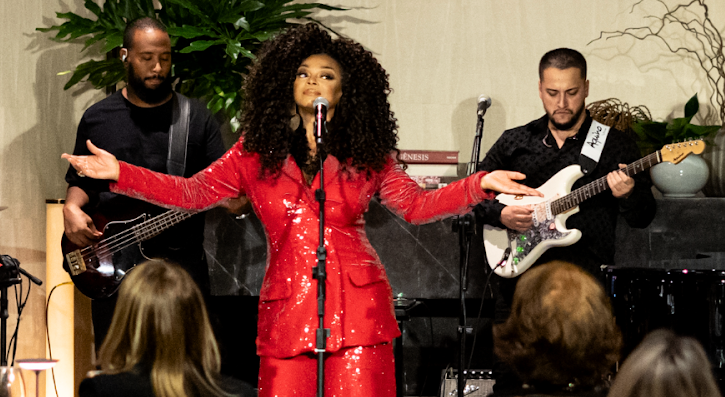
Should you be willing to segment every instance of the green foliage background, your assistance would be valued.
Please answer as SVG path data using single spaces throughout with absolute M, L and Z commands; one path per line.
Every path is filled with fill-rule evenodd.
M 713 142 L 708 140 L 722 127 L 717 125 L 709 126 L 700 126 L 691 124 L 691 120 L 697 113 L 699 109 L 699 103 L 697 97 L 697 93 L 686 102 L 684 110 L 685 117 L 679 118 L 675 118 L 668 122 L 648 121 L 641 121 L 634 123 L 632 127 L 638 138 L 637 143 L 643 156 L 660 149 L 664 146 L 676 142 L 681 142 L 696 139 L 704 139 L 708 145 L 713 145 Z
M 344 10 L 340 8 L 317 3 L 294 3 L 288 0 L 159 0 L 161 7 L 156 10 L 152 0 L 105 0 L 101 6 L 92 0 L 85 0 L 85 7 L 96 16 L 96 20 L 82 17 L 74 13 L 55 13 L 58 18 L 68 20 L 60 25 L 36 29 L 43 32 L 58 31 L 52 40 L 63 42 L 72 42 L 85 39 L 85 44 L 81 51 L 88 51 L 96 43 L 101 43 L 101 54 L 108 54 L 103 61 L 91 60 L 78 65 L 64 88 L 68 89 L 85 79 L 97 89 L 114 86 L 125 78 L 124 66 L 117 55 L 123 41 L 123 32 L 127 21 L 146 16 L 159 19 L 167 26 L 172 45 L 173 75 L 179 79 L 176 90 L 185 95 L 205 100 L 209 109 L 215 113 L 222 111 L 231 120 L 233 130 L 237 130 L 242 101 L 241 84 L 256 51 L 262 43 L 283 29 L 296 24 L 287 19 L 316 21 L 310 16 L 315 10 Z

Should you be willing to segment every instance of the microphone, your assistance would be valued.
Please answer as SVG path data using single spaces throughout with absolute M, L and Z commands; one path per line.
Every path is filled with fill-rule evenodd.
M 484 116 L 486 112 L 486 110 L 490 107 L 492 102 L 490 97 L 489 97 L 484 94 L 483 94 L 478 97 L 478 105 L 477 112 L 478 116 Z
M 317 143 L 322 143 L 322 133 L 326 120 L 327 110 L 329 106 L 328 100 L 323 97 L 317 97 L 313 102 L 313 106 L 315 113 L 315 129 L 317 137 Z

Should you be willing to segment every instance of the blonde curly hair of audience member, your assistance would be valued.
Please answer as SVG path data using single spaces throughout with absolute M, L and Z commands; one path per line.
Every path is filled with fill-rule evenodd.
M 560 261 L 555 261 L 529 269 L 519 280 L 513 298 L 511 315 L 504 324 L 495 325 L 493 330 L 495 354 L 510 365 L 527 384 L 572 385 L 577 388 L 589 388 L 601 384 L 603 379 L 611 370 L 618 359 L 622 341 L 621 334 L 613 316 L 610 302 L 602 286 L 592 275 L 575 265 Z
M 109 330 L 100 351 L 100 362 L 103 372 L 109 374 L 131 371 L 140 368 L 150 371 L 150 376 L 155 396 L 161 397 L 214 396 L 228 396 L 217 384 L 220 370 L 220 353 L 209 321 L 202 294 L 188 273 L 177 265 L 160 260 L 151 260 L 137 266 L 127 274 L 119 290 L 118 301 Z
M 651 332 L 626 359 L 615 378 L 608 395 L 610 397 L 721 397 L 720 393 L 711 369 L 711 365 L 705 352 L 699 342 L 695 338 L 678 336 L 671 331 L 662 329 Z

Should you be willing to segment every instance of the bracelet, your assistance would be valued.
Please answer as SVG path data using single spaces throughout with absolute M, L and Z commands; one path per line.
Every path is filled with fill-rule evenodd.
M 239 220 L 243 220 L 243 219 L 247 218 L 248 214 L 246 213 L 244 214 L 240 214 L 242 215 L 235 216 L 235 219 Z

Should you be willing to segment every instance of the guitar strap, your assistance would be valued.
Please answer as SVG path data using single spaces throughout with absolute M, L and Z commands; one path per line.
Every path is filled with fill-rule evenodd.
M 175 92 L 172 101 L 172 122 L 169 129 L 169 148 L 167 162 L 167 172 L 171 175 L 183 176 L 185 171 L 189 130 L 190 108 L 189 98 Z
M 593 119 L 587 134 L 579 159 L 579 163 L 582 171 L 585 175 L 594 170 L 601 156 L 602 151 L 609 133 L 610 127 L 602 124 Z

